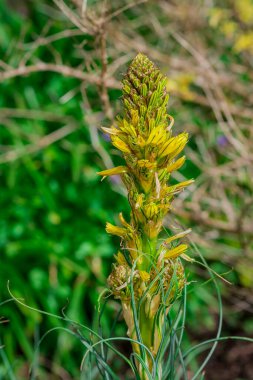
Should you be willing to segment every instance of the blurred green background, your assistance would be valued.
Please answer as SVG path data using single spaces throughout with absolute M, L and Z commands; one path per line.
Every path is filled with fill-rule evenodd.
M 253 131 L 252 126 L 253 80 L 253 4 L 252 0 L 200 1 L 100 1 L 96 0 L 80 1 L 4 1 L 0 3 L 0 218 L 0 322 L 0 379 L 28 379 L 29 366 L 35 359 L 35 348 L 41 336 L 52 328 L 68 326 L 65 322 L 22 306 L 12 300 L 8 288 L 28 306 L 61 316 L 63 307 L 68 318 L 89 326 L 96 325 L 98 295 L 103 291 L 119 242 L 105 234 L 105 221 L 116 222 L 119 211 L 130 212 L 120 180 L 116 176 L 101 183 L 96 172 L 120 163 L 121 159 L 100 130 L 100 125 L 109 126 L 120 109 L 120 81 L 131 59 L 140 51 L 148 55 L 169 78 L 168 89 L 170 93 L 169 113 L 175 118 L 174 134 L 184 130 L 190 133 L 190 142 L 185 150 L 188 161 L 173 180 L 196 178 L 196 182 L 175 201 L 173 210 L 166 223 L 168 228 L 178 225 L 193 228 L 192 237 L 213 270 L 226 278 L 232 285 L 219 280 L 223 301 L 224 322 L 223 335 L 253 336 L 253 254 L 252 250 L 253 226 Z M 217 297 L 205 269 L 197 265 L 186 264 L 190 292 L 187 305 L 187 334 L 185 340 L 188 345 L 215 336 L 218 318 Z M 77 339 L 57 329 L 49 334 L 41 344 L 37 362 L 37 379 L 77 379 L 84 348 Z M 209 380 L 253 380 L 252 343 L 220 343 L 204 377 Z M 105 337 L 109 335 L 118 306 L 112 299 L 107 305 L 103 322 Z M 119 323 L 115 333 L 118 337 L 126 333 L 124 325 Z M 130 348 L 122 344 L 122 351 L 127 352 Z

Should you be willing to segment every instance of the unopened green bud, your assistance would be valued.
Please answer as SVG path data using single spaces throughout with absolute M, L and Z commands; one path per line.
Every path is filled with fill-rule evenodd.
M 141 94 L 144 96 L 146 96 L 148 91 L 147 86 L 145 83 L 141 86 Z
M 131 90 L 131 88 L 127 85 L 126 84 L 123 88 L 123 92 L 127 93 L 125 94 L 130 94 Z

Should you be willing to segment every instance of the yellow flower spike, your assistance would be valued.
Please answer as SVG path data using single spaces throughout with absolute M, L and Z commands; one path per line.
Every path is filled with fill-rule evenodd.
M 183 254 L 187 250 L 188 246 L 189 245 L 183 244 L 181 244 L 176 247 L 166 251 L 165 252 L 162 256 L 163 259 L 174 259 Z
M 167 312 L 172 306 L 174 295 L 179 295 L 185 285 L 184 270 L 181 261 L 176 259 L 180 256 L 187 261 L 191 260 L 186 254 L 187 245 L 182 243 L 172 249 L 169 244 L 186 235 L 189 231 L 181 232 L 166 239 L 164 244 L 159 244 L 159 235 L 162 229 L 163 219 L 170 208 L 174 195 L 193 182 L 192 180 L 182 182 L 176 185 L 169 186 L 170 173 L 180 168 L 185 161 L 185 157 L 175 158 L 183 149 L 188 139 L 188 133 L 183 133 L 173 136 L 172 129 L 174 120 L 167 112 L 168 95 L 166 91 L 167 79 L 151 61 L 142 54 L 138 54 L 131 64 L 122 82 L 124 112 L 122 117 L 117 117 L 114 127 L 101 129 L 110 135 L 112 144 L 121 152 L 125 163 L 121 166 L 100 172 L 102 176 L 120 174 L 128 194 L 128 198 L 131 209 L 129 225 L 121 213 L 119 217 L 122 227 L 117 227 L 107 222 L 106 231 L 111 234 L 121 237 L 121 250 L 116 257 L 116 263 L 107 283 L 115 297 L 121 300 L 123 308 L 123 313 L 128 329 L 128 335 L 135 340 L 137 340 L 131 300 L 133 296 L 136 306 L 140 310 L 139 329 L 143 344 L 147 346 L 155 359 L 159 350 L 161 339 L 161 333 Z M 163 297 L 170 287 L 175 271 L 177 276 L 177 289 L 172 289 L 172 295 L 164 304 Z M 144 362 L 151 374 L 154 372 L 153 363 L 148 359 Z M 141 379 L 144 380 L 142 363 L 136 362 Z M 140 347 L 136 344 L 132 344 L 134 353 L 140 354 Z M 129 285 L 132 280 L 133 293 L 131 295 Z M 158 281 L 153 280 L 159 277 Z
M 127 172 L 127 167 L 125 166 L 120 166 L 116 167 L 99 172 L 96 173 L 99 175 L 105 177 L 113 175 L 117 175 L 122 174 Z
M 186 158 L 187 157 L 183 156 L 181 157 L 173 163 L 171 163 L 171 164 L 167 166 L 167 172 L 170 173 L 176 170 L 177 170 L 182 167 L 185 162 Z
M 121 237 L 125 237 L 127 233 L 127 232 L 126 228 L 124 228 L 112 225 L 111 223 L 107 222 L 106 225 L 106 231 L 107 233 Z

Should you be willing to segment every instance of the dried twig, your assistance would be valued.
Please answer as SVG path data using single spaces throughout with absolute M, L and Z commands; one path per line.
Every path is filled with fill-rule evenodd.
M 47 135 L 40 138 L 36 144 L 32 144 L 26 145 L 21 148 L 16 148 L 1 155 L 0 156 L 0 164 L 11 162 L 12 162 L 26 155 L 33 154 L 60 140 L 72 133 L 76 131 L 79 128 L 75 125 L 67 125 Z

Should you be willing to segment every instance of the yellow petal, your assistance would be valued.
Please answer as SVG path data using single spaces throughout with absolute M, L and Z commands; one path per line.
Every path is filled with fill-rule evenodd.
M 146 142 L 147 146 L 148 145 L 152 143 L 153 144 L 157 144 L 157 143 L 161 138 L 162 137 L 163 137 L 165 141 L 166 137 L 166 133 L 164 129 L 160 126 L 159 126 L 152 129 L 150 134 Z
M 139 271 L 140 276 L 143 281 L 148 281 L 150 279 L 150 275 L 145 271 Z
M 105 177 L 107 176 L 120 174 L 128 172 L 127 171 L 127 167 L 123 166 L 119 166 L 117 167 L 116 167 L 99 172 L 97 174 Z
M 146 143 L 146 141 L 140 134 L 137 139 L 137 143 L 140 147 L 144 147 Z
M 184 163 L 186 158 L 184 157 L 186 156 L 184 156 L 180 158 L 173 163 L 168 166 L 167 168 L 167 172 L 171 173 L 173 171 L 177 170 L 182 167 Z
M 124 218 L 122 213 L 119 213 L 119 217 L 120 221 L 124 227 L 131 227 L 126 221 Z
M 159 210 L 157 205 L 153 202 L 152 202 L 148 204 L 143 207 L 143 211 L 146 217 L 146 218 L 151 219 L 156 215 L 158 214 Z
M 183 188 L 187 186 L 188 186 L 194 182 L 194 181 L 193 179 L 189 179 L 191 180 L 184 181 L 176 185 L 177 188 Z
M 165 259 L 172 259 L 176 258 L 182 254 L 187 250 L 188 246 L 185 244 L 181 244 L 176 247 L 170 250 L 166 251 L 163 257 Z
M 115 128 L 111 128 L 101 127 L 102 130 L 106 133 L 112 135 L 116 135 L 120 132 Z
M 107 233 L 121 237 L 124 237 L 125 236 L 127 231 L 126 230 L 126 229 L 121 227 L 115 226 L 108 222 L 106 224 L 106 231 Z
M 134 127 L 131 123 L 128 123 L 124 118 L 123 122 L 122 122 L 120 127 L 121 131 L 131 136 L 136 137 L 137 137 L 136 129 Z
M 127 144 L 126 143 L 116 136 L 112 136 L 112 144 L 117 148 L 123 152 L 125 153 L 129 153 L 131 152 Z
M 184 181 L 178 184 L 171 186 L 167 187 L 166 191 L 168 195 L 169 194 L 172 194 L 177 192 L 177 191 L 182 189 L 192 184 L 195 181 L 192 179 L 190 180 Z
M 123 265 L 127 264 L 126 263 L 126 260 L 123 254 L 119 251 L 118 252 L 116 256 L 115 254 L 115 258 L 118 263 L 118 264 Z
M 162 245 L 166 245 L 177 239 L 181 238 L 185 236 L 192 231 L 190 230 L 192 229 L 187 229 L 189 230 L 183 231 L 175 235 L 168 238 L 164 241 Z
M 135 207 L 136 209 L 140 208 L 143 204 L 143 202 L 144 194 L 139 194 L 137 197 Z
M 139 122 L 139 118 L 138 111 L 136 110 L 132 110 L 130 111 L 131 115 L 132 123 L 135 128 L 137 126 Z
M 188 138 L 188 134 L 187 133 L 183 133 L 179 135 L 171 138 L 160 150 L 159 154 L 161 158 L 168 155 L 173 153 L 174 156 L 178 154 L 182 151 L 187 142 Z
M 156 167 L 156 162 L 150 162 L 150 161 L 146 159 L 142 159 L 137 161 L 138 166 L 142 168 L 142 167 L 150 169 L 152 169 Z

